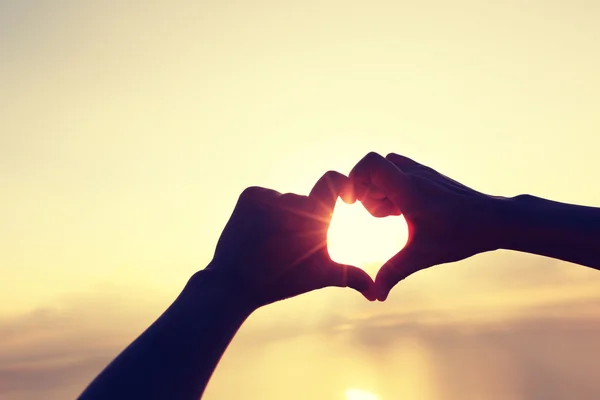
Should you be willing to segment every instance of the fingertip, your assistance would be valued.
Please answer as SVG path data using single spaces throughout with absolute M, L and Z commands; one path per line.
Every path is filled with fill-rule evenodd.
M 365 183 L 359 182 L 353 182 L 352 188 L 352 192 L 355 199 L 359 201 L 361 201 L 366 197 L 369 190 L 369 185 Z
M 356 197 L 352 196 L 350 196 L 342 194 L 342 196 L 341 197 L 344 203 L 350 205 L 355 204 L 357 200 Z
M 374 288 L 377 300 L 381 302 L 385 301 L 387 298 L 391 289 L 387 280 L 382 279 L 381 273 L 381 269 L 377 277 L 376 276 Z
M 385 301 L 388 297 L 391 290 L 402 278 L 398 271 L 389 264 L 382 266 L 377 275 L 375 281 L 375 286 L 377 295 L 377 299 L 381 302 Z
M 400 211 L 390 200 L 386 198 L 382 200 L 377 200 L 369 197 L 365 197 L 360 201 L 365 208 L 372 216 L 376 218 L 380 218 L 395 215 L 401 215 Z
M 322 175 L 314 186 L 309 194 L 310 197 L 320 202 L 323 212 L 330 213 L 332 212 L 339 196 L 345 191 L 352 191 L 347 189 L 352 186 L 348 177 L 336 171 L 329 171 Z
M 384 289 L 377 291 L 377 300 L 381 302 L 384 302 L 387 298 L 389 294 L 389 290 L 385 289 Z
M 365 290 L 360 292 L 368 301 L 372 302 L 376 301 L 378 296 L 377 289 L 375 285 L 375 284 L 369 276 L 368 288 Z
M 359 292 L 369 299 L 370 298 L 377 299 L 375 285 L 371 277 L 363 270 L 357 267 L 349 265 L 343 265 L 337 264 L 341 266 L 342 272 L 342 281 L 339 286 L 349 287 Z
M 370 289 L 364 292 L 362 292 L 362 294 L 369 302 L 373 302 L 376 301 L 378 296 L 377 295 L 376 291 L 371 288 Z
M 344 189 L 340 194 L 340 197 L 345 204 L 354 204 L 357 200 L 356 193 L 355 195 L 354 185 L 350 183 Z

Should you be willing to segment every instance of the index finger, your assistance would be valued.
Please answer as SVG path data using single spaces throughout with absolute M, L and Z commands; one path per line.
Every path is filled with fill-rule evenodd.
M 343 193 L 348 193 L 352 191 L 351 183 L 348 177 L 336 171 L 328 171 L 319 179 L 311 191 L 308 197 L 315 199 L 319 203 L 320 207 L 319 211 L 329 215 L 333 212 L 336 203 L 339 196 Z
M 368 193 L 374 189 L 378 192 L 381 192 L 401 208 L 406 204 L 406 200 L 403 194 L 409 189 L 409 177 L 390 161 L 375 152 L 370 152 L 357 163 L 350 173 L 350 178 L 353 182 L 357 198 L 362 201 Z

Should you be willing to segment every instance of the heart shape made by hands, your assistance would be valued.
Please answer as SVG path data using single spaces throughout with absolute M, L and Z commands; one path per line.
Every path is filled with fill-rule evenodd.
M 351 205 L 345 203 L 338 198 L 327 235 L 328 252 L 332 260 L 339 263 L 353 265 L 363 269 L 374 279 L 381 266 L 404 247 L 408 238 L 408 229 L 404 216 L 390 216 L 383 218 L 376 218 L 370 215 L 359 201 Z

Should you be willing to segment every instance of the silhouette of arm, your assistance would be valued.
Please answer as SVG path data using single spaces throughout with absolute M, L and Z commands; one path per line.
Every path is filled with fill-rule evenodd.
M 489 239 L 494 247 L 546 256 L 590 267 L 600 270 L 600 209 L 551 201 L 529 195 L 522 195 L 512 198 L 494 199 L 496 211 L 494 215 L 496 222 L 490 229 Z
M 392 153 L 384 157 L 372 151 L 359 161 L 350 174 L 355 194 L 349 200 L 358 199 L 374 217 L 403 214 L 408 226 L 408 240 L 406 246 L 382 266 L 375 280 L 377 298 L 382 301 L 386 299 L 390 291 L 399 281 L 423 269 L 441 264 L 455 262 L 480 253 L 502 249 L 513 250 L 546 256 L 600 269 L 600 209 L 555 202 L 525 195 L 508 198 L 493 196 L 472 189 L 430 168 L 402 155 Z
M 222 280 L 216 277 L 212 269 L 208 268 L 199 272 L 192 277 L 180 295 L 158 320 L 154 323 L 111 363 L 95 380 L 82 395 L 80 399 L 198 399 L 203 392 L 213 371 L 234 335 L 253 310 L 238 297 L 236 292 Z
M 198 399 L 204 391 L 211 375 L 232 338 L 243 323 L 256 309 L 271 303 L 328 286 L 350 287 L 360 292 L 370 300 L 375 300 L 373 282 L 368 274 L 358 268 L 333 262 L 327 252 L 326 235 L 337 198 L 352 185 L 348 178 L 336 172 L 327 172 L 317 183 L 309 195 L 283 194 L 268 189 L 256 187 L 246 189 L 240 197 L 233 213 L 221 235 L 212 261 L 207 268 L 196 273 L 188 282 L 181 294 L 159 319 L 131 344 L 88 386 L 80 399 Z

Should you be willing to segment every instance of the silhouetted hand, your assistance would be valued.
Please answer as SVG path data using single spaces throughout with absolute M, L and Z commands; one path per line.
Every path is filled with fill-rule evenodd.
M 354 185 L 355 196 L 373 216 L 378 217 L 403 214 L 408 226 L 408 241 L 403 249 L 383 265 L 377 275 L 375 282 L 378 299 L 382 301 L 386 299 L 390 291 L 398 282 L 411 274 L 434 265 L 461 260 L 481 252 L 493 249 L 489 234 L 494 228 L 491 218 L 494 212 L 492 208 L 492 197 L 471 189 L 437 172 L 406 157 L 396 154 L 390 154 L 385 158 L 376 153 L 368 153 L 349 173 Z
M 219 273 L 225 285 L 234 286 L 234 290 L 244 302 L 257 307 L 327 286 L 350 287 L 362 293 L 371 300 L 375 299 L 373 292 L 373 280 L 362 270 L 352 266 L 335 263 L 330 259 L 327 249 L 326 239 L 332 213 L 337 199 L 344 191 L 351 192 L 352 187 L 348 177 L 331 170 L 321 177 L 307 197 L 291 193 L 282 194 L 273 190 L 257 187 L 247 188 L 241 195 L 233 213 L 219 240 L 213 261 L 206 269 Z

